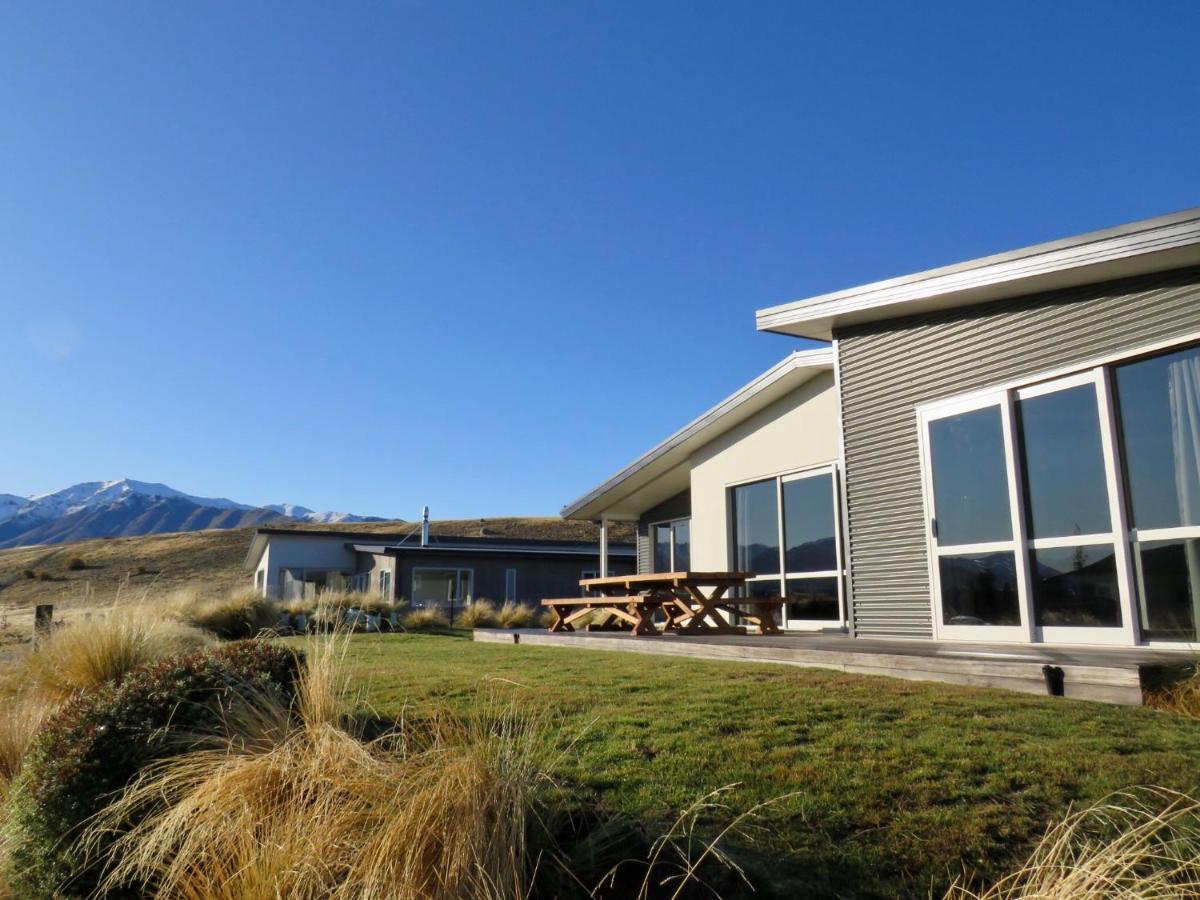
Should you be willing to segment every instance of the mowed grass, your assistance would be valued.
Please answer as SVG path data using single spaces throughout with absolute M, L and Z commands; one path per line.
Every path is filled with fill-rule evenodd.
M 732 843 L 761 896 L 874 897 L 939 897 L 957 875 L 996 878 L 1022 859 L 1052 820 L 1060 819 L 1072 803 L 1083 804 L 1130 785 L 1151 784 L 1194 792 L 1200 782 L 1200 722 L 1162 712 L 1013 693 L 778 666 L 676 659 L 610 652 L 473 643 L 466 637 L 365 635 L 354 637 L 346 664 L 379 714 L 399 718 L 442 706 L 466 713 L 511 693 L 531 715 L 550 716 L 568 750 L 558 774 L 571 793 L 661 830 L 701 795 L 736 782 L 727 818 L 764 800 L 796 794 L 761 811 L 762 831 Z

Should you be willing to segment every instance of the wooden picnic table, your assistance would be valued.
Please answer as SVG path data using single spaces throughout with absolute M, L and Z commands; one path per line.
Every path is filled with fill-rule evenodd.
M 732 624 L 722 613 L 736 614 L 749 621 L 763 634 L 778 634 L 779 629 L 774 620 L 774 612 L 783 602 L 782 598 L 728 598 L 725 593 L 742 586 L 754 574 L 745 572 L 705 572 L 683 571 L 590 578 L 579 581 L 581 589 L 598 593 L 598 597 L 565 598 L 541 601 L 557 616 L 549 629 L 554 632 L 575 631 L 574 623 L 598 610 L 602 621 L 588 626 L 589 630 L 630 630 L 636 635 L 657 635 L 662 633 L 653 621 L 656 612 L 663 616 L 663 631 L 670 630 L 682 634 L 746 634 L 745 626 Z

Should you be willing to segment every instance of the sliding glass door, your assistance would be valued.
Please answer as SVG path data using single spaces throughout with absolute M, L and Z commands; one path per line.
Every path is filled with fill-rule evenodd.
M 1016 490 L 1012 466 L 1014 433 L 1011 407 L 998 397 L 948 405 L 924 416 L 923 426 L 932 575 L 938 636 L 984 640 L 1027 640 L 1030 635 L 1030 620 L 1027 607 L 1028 571 L 1019 543 L 1021 498 Z
M 1074 375 L 933 405 L 920 410 L 936 632 L 941 637 L 1128 645 L 1140 642 L 1182 644 L 1196 641 L 1200 624 L 1200 347 L 1189 347 L 1116 364 L 1100 365 Z

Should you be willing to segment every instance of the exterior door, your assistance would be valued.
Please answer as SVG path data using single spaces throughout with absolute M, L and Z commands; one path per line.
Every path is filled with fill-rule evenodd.
M 1028 569 L 1019 542 L 1022 502 L 1011 463 L 1015 441 L 1012 409 L 1005 396 L 993 396 L 941 406 L 921 413 L 931 576 L 934 595 L 935 635 L 942 638 L 994 641 L 1027 641 L 1032 637 L 1028 609 Z

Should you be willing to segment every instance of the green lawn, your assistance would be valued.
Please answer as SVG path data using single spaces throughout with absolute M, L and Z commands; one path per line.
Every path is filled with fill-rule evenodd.
M 620 653 L 473 643 L 459 636 L 356 636 L 348 662 L 374 707 L 384 716 L 436 704 L 466 711 L 496 695 L 513 695 L 532 713 L 548 713 L 566 743 L 578 739 L 558 775 L 582 797 L 659 827 L 703 794 L 726 784 L 742 783 L 730 801 L 739 809 L 794 791 L 798 797 L 768 809 L 751 858 L 770 861 L 770 877 L 755 865 L 758 896 L 876 897 L 938 897 L 952 878 L 967 869 L 986 877 L 1004 871 L 1071 802 L 1096 800 L 1116 788 L 1150 783 L 1191 791 L 1200 783 L 1200 723 L 1147 710 L 970 688 L 766 665 L 674 659 Z

